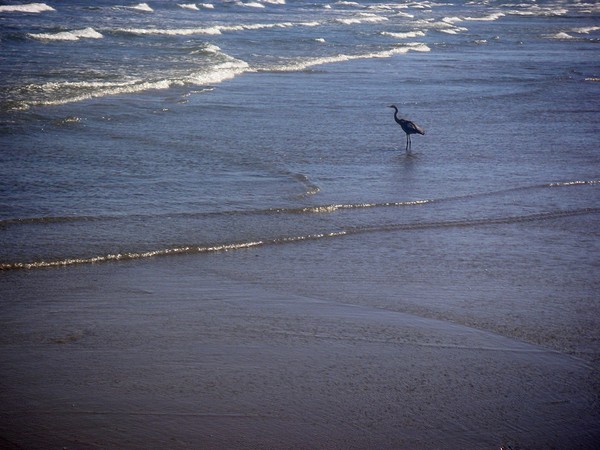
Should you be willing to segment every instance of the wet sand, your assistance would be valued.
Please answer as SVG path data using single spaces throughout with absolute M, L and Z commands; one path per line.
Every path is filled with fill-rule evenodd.
M 594 372 L 589 363 L 558 352 L 464 326 L 383 309 L 273 291 L 254 283 L 236 281 L 189 264 L 194 258 L 185 257 L 36 271 L 3 273 L 0 285 L 2 302 L 0 447 L 11 448 L 457 448 L 593 448 L 600 436 L 600 426 Z

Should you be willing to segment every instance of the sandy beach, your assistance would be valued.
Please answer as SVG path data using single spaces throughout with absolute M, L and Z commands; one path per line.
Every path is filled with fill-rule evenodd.
M 186 258 L 135 262 L 5 274 L 1 358 L 2 448 L 411 448 L 592 448 L 600 435 L 594 373 L 589 363 L 557 352 L 471 328 L 374 307 L 346 304 L 321 298 L 288 295 L 218 275 Z M 27 277 L 28 288 L 9 287 L 21 277 Z

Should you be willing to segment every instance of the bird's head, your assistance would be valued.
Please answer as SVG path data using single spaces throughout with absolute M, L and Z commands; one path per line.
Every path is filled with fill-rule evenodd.
M 387 107 L 395 109 L 397 112 L 398 110 L 398 109 L 395 105 L 391 104 L 393 105 L 390 105 Z

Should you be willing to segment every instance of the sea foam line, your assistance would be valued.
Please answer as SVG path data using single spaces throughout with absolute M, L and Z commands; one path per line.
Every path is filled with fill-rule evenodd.
M 257 69 L 260 71 L 287 72 L 300 71 L 314 66 L 363 59 L 389 58 L 395 55 L 407 53 L 411 51 L 420 52 L 428 52 L 431 50 L 425 43 L 407 43 L 400 47 L 396 47 L 392 49 L 377 52 L 351 55 L 345 54 L 341 54 L 323 57 L 300 59 L 292 63 L 278 65 Z

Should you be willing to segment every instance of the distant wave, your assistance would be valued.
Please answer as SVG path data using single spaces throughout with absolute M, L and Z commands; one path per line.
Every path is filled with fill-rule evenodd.
M 591 26 L 589 27 L 585 27 L 575 28 L 571 30 L 572 32 L 580 34 L 588 34 L 591 33 L 589 32 L 600 31 L 600 26 Z
M 380 34 L 387 36 L 393 37 L 399 39 L 407 39 L 412 38 L 421 37 L 425 36 L 426 33 L 423 31 L 413 31 L 409 32 L 383 32 Z
M 560 32 L 553 34 L 549 35 L 545 35 L 546 37 L 554 39 L 561 39 L 563 40 L 574 39 L 574 37 L 565 32 Z
M 29 36 L 33 38 L 42 40 L 59 41 L 76 41 L 82 38 L 89 39 L 99 39 L 104 37 L 103 35 L 92 28 L 89 27 L 84 29 L 70 31 L 66 31 L 54 33 L 28 33 L 28 37 Z
M 468 31 L 468 29 L 464 27 L 454 27 L 450 28 L 444 28 L 438 29 L 438 31 L 443 33 L 450 34 L 454 35 L 459 33 L 462 32 Z
M 44 3 L 29 3 L 31 4 L 13 5 L 0 5 L 0 12 L 12 12 L 35 13 L 39 13 L 47 11 L 57 11 L 51 7 Z
M 450 16 L 442 18 L 442 22 L 448 23 L 450 24 L 454 24 L 454 23 L 463 21 L 464 19 L 459 17 L 453 16 Z
M 467 28 L 454 25 L 454 23 L 462 21 L 462 19 L 458 20 L 460 18 L 452 17 L 446 17 L 439 21 L 431 19 L 414 21 L 413 25 L 429 30 L 430 29 L 448 34 L 459 34 L 457 33 L 468 31 Z
M 154 10 L 146 3 L 139 3 L 139 4 L 132 6 L 128 6 L 127 8 L 140 11 L 147 12 L 153 12 Z
M 524 9 L 510 10 L 505 13 L 510 15 L 533 16 L 560 16 L 564 15 L 568 13 L 568 9 L 564 8 L 543 7 L 536 5 L 531 5 Z
M 248 30 L 257 30 L 273 28 L 285 28 L 299 26 L 311 27 L 320 25 L 319 22 L 282 22 L 278 23 L 261 23 L 233 25 L 217 25 L 206 27 L 170 29 L 150 28 L 122 28 L 114 30 L 114 32 L 121 33 L 125 33 L 139 35 L 169 35 L 173 36 L 207 34 L 208 35 L 218 35 L 224 32 L 230 32 Z
M 478 17 L 464 17 L 463 20 L 472 21 L 494 21 L 506 15 L 504 13 L 496 12 L 498 13 L 493 13 L 486 16 Z
M 198 6 L 196 4 L 192 3 L 190 4 L 178 4 L 179 7 L 186 9 L 195 10 L 199 10 Z
M 361 13 L 361 14 L 348 18 L 342 18 L 334 19 L 333 22 L 336 23 L 347 25 L 359 24 L 364 23 L 374 23 L 387 21 L 390 20 L 386 17 L 380 16 L 375 14 Z
M 351 1 L 345 1 L 341 0 L 336 2 L 335 1 L 335 5 L 343 6 L 358 7 L 365 7 L 357 2 Z
M 261 3 L 257 2 L 249 2 L 245 3 L 240 1 L 235 2 L 235 4 L 239 6 L 257 8 L 265 8 L 265 5 Z

